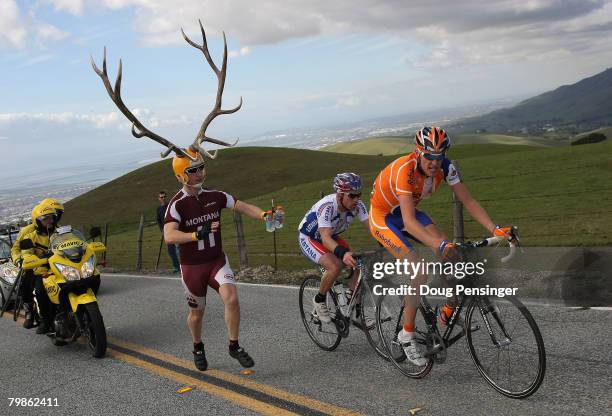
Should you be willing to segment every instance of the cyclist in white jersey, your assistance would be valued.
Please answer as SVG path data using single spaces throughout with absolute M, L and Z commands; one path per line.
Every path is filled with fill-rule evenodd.
M 369 231 L 369 224 L 368 213 L 364 203 L 360 200 L 362 184 L 361 178 L 353 173 L 339 173 L 334 179 L 333 186 L 337 193 L 326 196 L 316 203 L 306 214 L 299 226 L 299 242 L 302 253 L 311 261 L 325 268 L 321 281 L 319 292 L 313 299 L 314 309 L 320 320 L 325 323 L 331 322 L 330 312 L 326 304 L 326 294 L 333 285 L 336 279 L 344 267 L 349 267 L 355 269 L 357 265 L 350 246 L 338 235 L 348 229 L 352 221 L 356 218 Z M 354 271 L 351 281 L 351 290 L 355 287 Z

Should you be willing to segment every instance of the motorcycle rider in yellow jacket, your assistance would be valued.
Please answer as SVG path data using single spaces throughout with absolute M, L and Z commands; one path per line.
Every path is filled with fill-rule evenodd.
M 32 301 L 32 287 L 34 287 L 41 317 L 39 326 L 36 332 L 38 334 L 43 334 L 49 332 L 52 314 L 52 307 L 43 284 L 42 279 L 49 271 L 48 266 L 41 266 L 28 273 L 24 273 L 24 278 L 22 295 L 24 299 L 24 309 L 26 313 L 26 322 L 24 322 L 24 328 L 30 319 L 30 326 L 34 315 Z M 23 254 L 32 254 L 42 258 L 48 256 L 49 248 L 49 237 L 54 231 L 57 225 L 58 212 L 43 200 L 32 212 L 34 230 L 22 234 L 20 241 L 30 239 L 35 247 L 19 251 L 20 258 Z M 19 246 L 18 241 L 14 245 Z
M 34 274 L 29 270 L 23 273 L 18 295 L 23 299 L 25 316 L 25 320 L 23 324 L 24 328 L 28 329 L 32 328 L 35 320 L 37 320 L 35 316 L 36 312 L 33 306 Z M 13 263 L 20 267 L 22 260 L 22 252 L 20 244 L 25 238 L 25 236 L 36 230 L 35 220 L 34 216 L 40 206 L 37 205 L 32 212 L 32 223 L 26 226 L 21 228 L 11 249 L 11 255 Z

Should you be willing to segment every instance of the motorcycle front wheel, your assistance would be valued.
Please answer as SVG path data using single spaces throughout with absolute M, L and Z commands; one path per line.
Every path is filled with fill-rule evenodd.
M 97 303 L 95 302 L 82 305 L 84 313 L 85 334 L 88 340 L 88 345 L 92 352 L 92 355 L 96 358 L 102 358 L 105 354 L 107 346 L 107 340 L 104 322 Z

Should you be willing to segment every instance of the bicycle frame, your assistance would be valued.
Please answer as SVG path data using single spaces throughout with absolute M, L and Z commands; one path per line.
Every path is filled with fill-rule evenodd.
M 427 326 L 427 332 L 416 330 L 424 337 L 426 342 L 430 341 L 432 345 L 427 345 L 428 348 L 424 355 L 428 357 L 432 357 L 437 363 L 443 363 L 446 358 L 445 350 L 454 344 L 467 334 L 465 329 L 452 336 L 454 328 L 457 324 L 457 319 L 460 315 L 464 307 L 468 306 L 472 303 L 476 303 L 484 321 L 488 333 L 494 345 L 498 347 L 502 347 L 512 342 L 512 338 L 508 333 L 502 321 L 494 308 L 490 303 L 486 296 L 468 296 L 462 297 L 458 305 L 454 308 L 454 312 L 449 319 L 443 334 L 440 335 L 437 322 L 437 316 L 438 308 L 433 308 L 429 302 L 426 296 L 421 296 L 418 308 L 420 309 Z M 501 329 L 505 338 L 502 340 L 498 340 L 489 322 L 489 312 L 493 316 Z M 473 331 L 481 330 L 478 325 Z M 403 311 L 397 319 L 401 320 Z
M 463 296 L 458 304 L 454 309 L 453 313 L 449 319 L 443 334 L 440 337 L 443 343 L 443 347 L 445 350 L 467 334 L 465 329 L 452 337 L 451 336 L 463 308 L 473 303 L 477 303 L 478 308 L 485 324 L 490 337 L 494 345 L 499 347 L 510 343 L 512 340 L 499 316 L 489 301 L 487 296 Z M 426 296 L 421 296 L 419 306 L 426 321 L 428 328 L 428 333 L 432 333 L 440 336 L 437 326 L 437 307 L 434 309 L 428 301 Z M 498 340 L 489 322 L 488 315 L 489 311 L 503 332 L 505 339 L 501 341 Z M 435 355 L 439 351 L 428 351 L 429 355 Z M 479 326 L 474 330 L 480 330 Z
M 361 258 L 357 258 L 357 270 L 359 270 L 354 290 L 351 299 L 346 308 L 346 314 L 343 309 L 339 304 L 337 295 L 333 289 L 333 288 L 328 291 L 331 296 L 336 309 L 336 314 L 332 317 L 332 321 L 338 330 L 339 334 L 344 338 L 348 337 L 350 325 L 350 316 L 358 303 L 358 299 L 361 297 L 361 293 L 363 280 L 363 276 L 365 272 L 365 267 Z

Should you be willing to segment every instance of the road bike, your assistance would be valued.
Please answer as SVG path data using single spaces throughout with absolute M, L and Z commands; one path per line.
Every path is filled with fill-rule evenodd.
M 405 376 L 413 378 L 424 378 L 436 363 L 440 364 L 446 361 L 448 348 L 465 335 L 468 351 L 480 375 L 496 390 L 507 397 L 521 399 L 534 394 L 543 382 L 546 366 L 545 346 L 539 329 L 531 313 L 516 296 L 508 295 L 502 297 L 479 294 L 459 297 L 459 301 L 443 332 L 439 327 L 437 316 L 439 307 L 432 307 L 426 296 L 420 296 L 415 325 L 415 341 L 428 360 L 426 366 L 418 367 L 409 362 L 397 337 L 404 324 L 405 296 L 379 295 L 376 302 L 376 321 L 379 337 L 391 362 Z M 457 249 L 462 260 L 477 260 L 481 248 L 493 246 L 502 242 L 503 237 L 493 237 L 477 242 L 458 243 Z M 485 276 L 473 276 L 461 278 L 461 285 L 476 287 Z M 515 255 L 519 238 L 515 238 L 510 243 L 510 253 L 500 260 L 506 264 Z M 463 329 L 458 323 L 462 309 L 466 309 Z M 460 328 L 458 333 L 452 335 L 455 327 Z M 481 288 L 477 292 L 484 293 Z
M 299 292 L 299 306 L 302 320 L 308 334 L 315 344 L 324 350 L 329 351 L 335 350 L 343 338 L 348 337 L 350 330 L 351 324 L 364 332 L 369 343 L 379 356 L 388 359 L 384 347 L 379 337 L 374 318 L 376 314 L 376 306 L 371 287 L 371 279 L 366 266 L 365 257 L 368 253 L 353 256 L 357 263 L 357 274 L 355 287 L 350 298 L 347 303 L 343 302 L 346 291 L 338 282 L 328 291 L 326 299 L 327 305 L 330 311 L 331 323 L 323 323 L 315 313 L 313 303 L 314 296 L 318 293 L 321 280 L 320 276 L 309 276 L 302 282 Z

